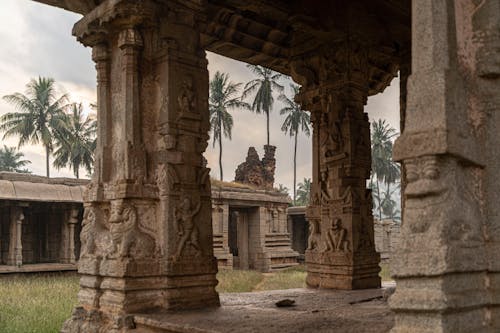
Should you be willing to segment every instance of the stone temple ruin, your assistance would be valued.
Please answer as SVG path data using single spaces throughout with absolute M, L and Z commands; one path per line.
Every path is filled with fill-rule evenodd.
M 261 188 L 272 189 L 274 184 L 274 176 L 276 164 L 275 155 L 276 147 L 268 145 L 264 145 L 265 154 L 261 162 L 257 152 L 253 146 L 249 148 L 246 160 L 238 166 L 235 172 L 235 181 L 240 183 L 249 184 Z
M 403 221 L 401 239 L 392 267 L 398 288 L 388 302 L 396 318 L 392 332 L 496 332 L 500 330 L 500 248 L 499 180 L 499 153 L 500 17 L 498 0 L 392 0 L 328 1 L 130 0 L 37 0 L 84 15 L 72 30 L 78 41 L 92 48 L 92 59 L 96 62 L 99 130 L 95 173 L 84 197 L 85 209 L 80 276 L 79 306 L 63 328 L 63 332 L 130 332 L 138 316 L 150 331 L 162 331 L 151 319 L 157 311 L 220 306 L 219 297 L 215 290 L 217 265 L 212 246 L 211 189 L 202 157 L 209 135 L 207 50 L 253 64 L 259 64 L 291 76 L 302 87 L 295 99 L 310 113 L 313 126 L 312 202 L 306 211 L 313 235 L 305 257 L 309 287 L 348 289 L 379 287 L 379 255 L 375 252 L 371 193 L 365 187 L 371 170 L 369 121 L 364 109 L 368 96 L 380 93 L 400 71 L 401 135 L 394 146 L 394 158 L 403 164 Z M 112 240 L 113 247 L 107 248 L 105 240 Z

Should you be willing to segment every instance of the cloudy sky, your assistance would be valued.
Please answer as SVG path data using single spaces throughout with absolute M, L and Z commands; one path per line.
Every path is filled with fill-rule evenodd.
M 88 111 L 88 104 L 96 100 L 95 81 L 96 75 L 90 49 L 79 44 L 71 34 L 72 25 L 80 19 L 79 15 L 28 0 L 0 0 L 0 96 L 25 91 L 25 86 L 31 78 L 42 76 L 54 77 L 61 93 L 69 93 L 72 101 L 83 103 Z M 266 140 L 266 124 L 264 115 L 257 115 L 247 111 L 233 110 L 234 123 L 232 140 L 223 139 L 223 163 L 225 180 L 234 180 L 234 171 L 239 163 L 244 161 L 249 146 L 255 146 L 262 158 L 264 144 Z M 277 146 L 277 156 L 276 183 L 292 188 L 293 178 L 293 140 L 280 130 L 283 119 L 279 114 L 280 104 L 276 102 L 271 118 L 271 144 Z M 394 128 L 399 129 L 399 83 L 396 78 L 390 86 L 381 94 L 369 98 L 366 109 L 371 119 L 385 118 Z M 252 73 L 247 69 L 245 64 L 208 52 L 210 76 L 217 71 L 229 73 L 231 81 L 245 83 L 253 78 Z M 298 147 L 297 176 L 298 181 L 311 176 L 311 139 L 300 134 Z M 36 174 L 45 175 L 44 149 L 40 146 L 25 146 L 20 149 L 32 163 L 28 168 Z M 205 154 L 211 168 L 213 177 L 218 178 L 218 149 L 213 147 L 211 142 Z M 69 169 L 51 170 L 51 176 L 73 177 Z M 14 110 L 12 106 L 0 99 L 0 115 Z M 1 142 L 9 146 L 17 146 L 17 138 L 9 138 Z M 283 81 L 288 93 L 289 81 Z

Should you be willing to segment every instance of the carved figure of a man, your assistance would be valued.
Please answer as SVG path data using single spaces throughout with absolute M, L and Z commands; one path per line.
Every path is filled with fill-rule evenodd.
M 80 257 L 84 257 L 89 255 L 93 255 L 95 252 L 95 224 L 96 218 L 95 213 L 93 208 L 87 208 L 84 213 L 82 224 L 82 229 L 80 234 L 81 248 Z
M 190 198 L 186 197 L 181 201 L 180 206 L 175 209 L 174 214 L 174 218 L 176 225 L 178 236 L 180 237 L 175 255 L 175 258 L 179 258 L 183 250 L 188 242 L 193 247 L 198 255 L 199 255 L 201 251 L 199 245 L 198 230 L 194 222 L 194 217 L 199 213 L 201 206 L 201 202 L 197 203 L 196 207 L 192 208 L 192 204 Z
M 180 109 L 181 113 L 193 112 L 194 104 L 194 96 L 192 80 L 191 78 L 187 78 L 183 83 L 182 89 L 180 94 L 178 97 L 178 102 Z
M 326 236 L 325 247 L 324 252 L 332 252 L 343 251 L 348 252 L 348 243 L 346 239 L 345 240 L 347 231 L 342 226 L 341 219 L 335 218 L 332 222 L 331 226 L 327 232 Z

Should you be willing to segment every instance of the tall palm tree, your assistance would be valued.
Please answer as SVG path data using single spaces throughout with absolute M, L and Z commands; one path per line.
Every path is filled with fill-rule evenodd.
M 380 181 L 387 183 L 387 192 L 390 193 L 390 184 L 395 182 L 400 176 L 400 172 L 399 165 L 393 162 L 392 157 L 392 140 L 397 134 L 396 130 L 386 123 L 386 121 L 380 119 L 372 123 L 371 143 L 372 145 L 372 177 L 371 182 L 373 185 L 373 178 L 375 178 L 375 182 L 377 194 L 373 197 L 377 198 L 378 203 L 379 219 L 382 219 L 382 196 L 380 192 Z
M 293 191 L 293 196 L 294 204 L 296 201 L 296 167 L 297 145 L 299 130 L 303 131 L 308 137 L 310 134 L 310 116 L 308 112 L 301 109 L 300 105 L 296 103 L 283 94 L 281 94 L 277 99 L 284 103 L 284 107 L 280 111 L 280 115 L 287 115 L 282 125 L 281 130 L 286 133 L 289 133 L 290 137 L 294 137 L 294 153 L 293 162 L 294 168 Z M 290 83 L 290 85 L 293 97 L 299 92 L 299 86 Z
M 309 201 L 311 186 L 311 179 L 309 178 L 304 178 L 304 181 L 298 184 L 297 195 L 297 204 L 300 205 L 306 205 L 310 202 Z
M 273 94 L 273 90 L 276 90 L 280 94 L 284 91 L 284 87 L 277 82 L 282 78 L 282 74 L 275 72 L 270 69 L 257 65 L 248 64 L 247 66 L 253 73 L 257 75 L 257 78 L 252 80 L 245 85 L 242 97 L 243 100 L 252 93 L 256 92 L 252 103 L 251 109 L 257 113 L 265 113 L 267 121 L 267 145 L 271 144 L 270 143 L 269 116 L 272 109 L 274 101 Z
M 213 147 L 218 141 L 219 145 L 219 157 L 220 179 L 222 182 L 223 178 L 222 155 L 222 135 L 231 139 L 233 123 L 233 118 L 228 110 L 234 108 L 251 108 L 247 103 L 241 101 L 240 97 L 236 96 L 241 85 L 241 83 L 236 84 L 229 81 L 229 75 L 225 73 L 221 73 L 217 71 L 210 83 L 209 107 L 211 128 L 213 132 Z
M 96 146 L 96 138 L 97 124 L 95 120 L 88 116 L 84 118 L 82 104 L 75 103 L 71 105 L 71 109 L 66 119 L 66 125 L 64 130 L 58 132 L 55 136 L 55 145 L 56 149 L 54 153 L 55 158 L 53 165 L 58 169 L 69 165 L 73 170 L 75 177 L 79 179 L 79 170 L 82 165 L 90 175 L 94 160 L 93 154 Z
M 32 79 L 27 85 L 26 95 L 20 93 L 4 96 L 4 100 L 14 105 L 19 112 L 8 113 L 0 117 L 0 131 L 5 131 L 4 138 L 11 136 L 19 136 L 19 141 L 18 148 L 27 143 L 36 144 L 40 143 L 44 146 L 46 154 L 46 176 L 50 177 L 49 162 L 49 157 L 53 147 L 53 140 L 54 134 L 64 128 L 65 124 L 65 116 L 64 111 L 67 101 L 67 94 L 57 97 L 54 85 L 54 79 L 40 77 L 37 79 Z
M 23 167 L 32 162 L 28 160 L 22 160 L 24 154 L 20 152 L 19 153 L 15 147 L 7 147 L 5 144 L 4 147 L 0 149 L 0 171 L 16 172 L 25 173 L 32 173 L 26 169 L 20 169 Z

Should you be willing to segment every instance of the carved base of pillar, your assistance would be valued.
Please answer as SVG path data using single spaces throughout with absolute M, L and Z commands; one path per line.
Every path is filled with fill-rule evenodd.
M 80 285 L 80 291 L 78 295 L 80 306 L 75 309 L 71 318 L 65 323 L 61 332 L 65 333 L 96 332 L 125 332 L 134 328 L 132 314 L 141 313 L 153 313 L 160 310 L 193 309 L 220 306 L 219 298 L 215 288 L 218 282 L 216 278 L 217 264 L 215 257 L 198 256 L 189 259 L 183 256 L 177 260 L 171 259 L 167 261 L 153 258 L 140 260 L 124 259 L 109 259 L 85 257 L 79 261 Z
M 488 297 L 485 285 L 487 278 L 485 272 L 467 272 L 422 278 L 418 277 L 398 278 L 396 291 L 389 300 L 391 309 L 396 313 L 396 324 L 390 333 L 414 332 L 418 333 L 437 332 L 498 332 L 488 325 L 484 320 Z
M 334 253 L 310 251 L 308 250 L 305 255 L 307 270 L 306 284 L 310 287 L 317 288 L 340 289 L 347 290 L 360 289 L 381 288 L 381 279 L 379 275 L 380 269 L 379 263 L 380 259 L 379 253 L 359 254 L 352 255 L 341 253 Z

